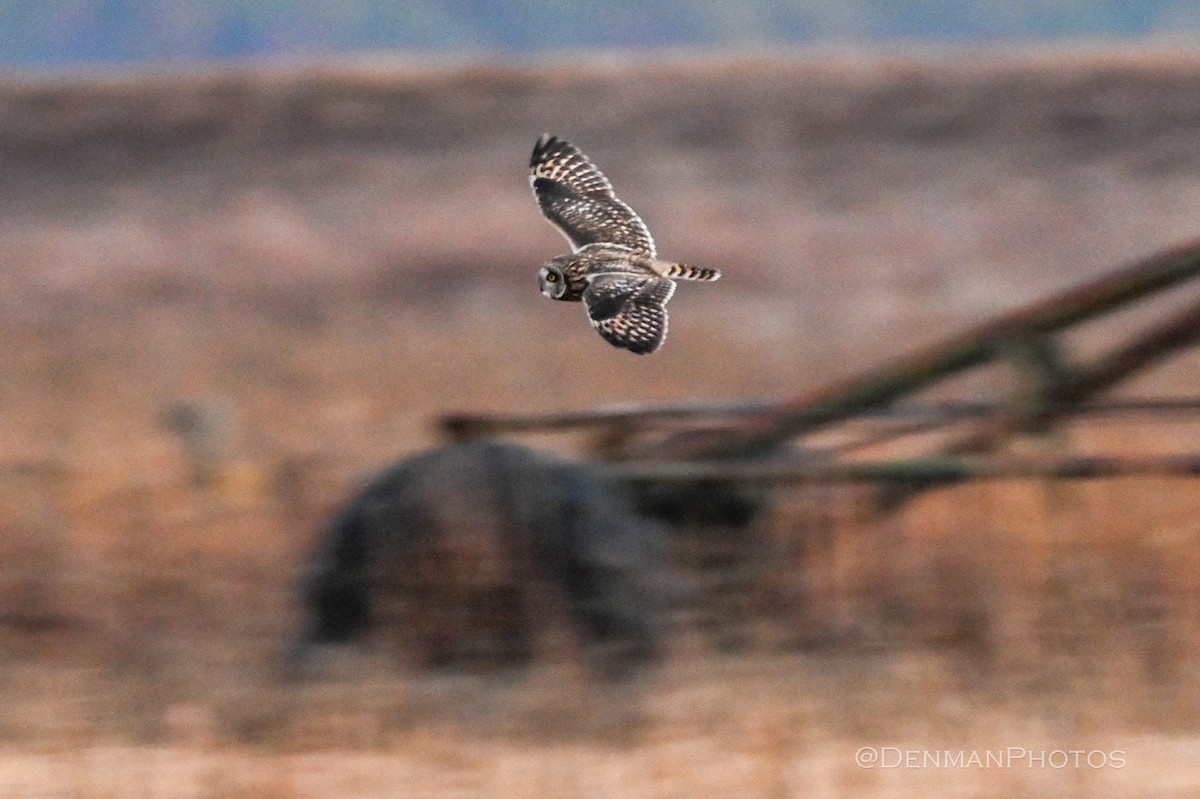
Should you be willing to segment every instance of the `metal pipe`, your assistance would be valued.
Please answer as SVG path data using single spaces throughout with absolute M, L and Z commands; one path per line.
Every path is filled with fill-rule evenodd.
M 691 482 L 714 481 L 766 484 L 791 484 L 809 482 L 919 483 L 924 484 L 957 482 L 973 479 L 1009 479 L 1039 477 L 1066 479 L 1095 479 L 1128 476 L 1200 476 L 1200 454 L 1161 456 L 1086 456 L 1040 460 L 942 456 L 909 458 L 884 461 L 832 461 L 810 462 L 687 461 L 598 464 L 593 467 L 606 479 L 643 482 Z

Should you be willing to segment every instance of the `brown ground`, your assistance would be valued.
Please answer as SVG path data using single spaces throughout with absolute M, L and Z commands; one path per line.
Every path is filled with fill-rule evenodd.
M 772 564 L 747 596 L 749 648 L 718 654 L 702 636 L 683 634 L 663 671 L 622 690 L 595 686 L 571 663 L 550 662 L 517 679 L 405 675 L 385 646 L 333 663 L 328 680 L 292 687 L 273 674 L 274 654 L 294 619 L 290 582 L 320 520 L 359 474 L 434 440 L 430 419 L 443 410 L 561 409 L 632 400 L 790 395 L 1195 234 L 1200 195 L 1200 57 L 1181 53 L 1062 52 L 1013 56 L 629 61 L 604 57 L 587 66 L 447 67 L 377 64 L 87 80 L 11 81 L 0 87 L 0 408 L 0 563 L 0 794 L 18 796 L 460 796 L 1191 795 L 1197 788 L 1200 493 L 1192 480 L 1141 478 L 1068 486 L 986 483 L 930 494 L 889 524 L 863 524 L 841 493 L 789 494 L 761 532 Z M 724 270 L 718 285 L 683 286 L 672 303 L 671 336 L 661 353 L 642 360 L 604 345 L 578 309 L 536 295 L 535 267 L 565 245 L 536 212 L 523 176 L 528 151 L 543 129 L 579 142 L 648 221 L 665 256 Z M 854 753 L 863 745 L 925 750 L 1121 750 L 1125 767 L 858 768 Z M 1073 430 L 1075 445 L 1104 452 L 1200 451 L 1196 423 Z M 218 418 L 213 479 L 201 486 L 163 414 L 182 399 Z M 1193 353 L 1139 380 L 1136 390 L 1194 395 L 1200 362 Z M 1162 304 L 1071 341 L 1084 350 L 1164 311 Z M 1000 380 L 991 374 L 948 393 L 972 397 Z M 833 535 L 808 545 L 814 508 Z

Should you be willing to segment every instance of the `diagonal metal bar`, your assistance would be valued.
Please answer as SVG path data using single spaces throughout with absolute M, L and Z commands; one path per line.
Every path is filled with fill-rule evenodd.
M 837 452 L 846 452 L 940 429 L 952 424 L 991 418 L 1011 418 L 1012 403 L 964 402 L 908 403 L 894 407 L 895 412 L 890 414 L 884 408 L 879 412 L 869 410 L 852 421 L 874 422 L 857 437 L 833 447 Z M 1049 418 L 1097 418 L 1103 421 L 1143 419 L 1149 414 L 1166 418 L 1200 417 L 1200 399 L 1116 399 L 1115 400 L 1072 403 L 1039 403 L 1038 410 Z
M 1180 350 L 1200 343 L 1200 300 L 1164 322 L 1154 326 L 1086 366 L 1074 368 L 1063 382 L 1049 389 L 1043 402 L 1039 402 L 1033 414 L 1017 412 L 999 414 L 987 425 L 946 448 L 948 454 L 964 454 L 986 451 L 1008 436 L 1029 426 L 1032 421 L 1043 423 L 1056 420 L 1071 413 L 1071 408 L 1095 394 L 1107 390 L 1134 373 Z
M 1069 407 L 1111 387 L 1136 372 L 1179 351 L 1200 344 L 1200 300 L 1162 323 L 1156 325 L 1095 361 L 1084 369 L 1076 369 L 1068 379 L 1048 392 L 1047 414 L 1059 414 L 1058 409 Z
M 889 402 L 940 379 L 981 364 L 997 356 L 1012 342 L 1052 333 L 1200 275 L 1200 242 L 1192 242 L 1134 263 L 1098 279 L 993 319 L 939 344 L 899 360 L 893 364 L 829 385 L 752 417 L 736 430 L 715 431 L 700 440 L 693 439 L 663 446 L 657 453 L 661 458 L 684 458 L 752 456 L 769 450 L 785 440 Z

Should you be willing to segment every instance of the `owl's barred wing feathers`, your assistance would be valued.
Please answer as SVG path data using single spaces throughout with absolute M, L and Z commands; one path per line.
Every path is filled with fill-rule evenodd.
M 656 276 L 646 276 L 623 273 L 602 273 L 592 277 L 582 295 L 591 324 L 609 343 L 638 354 L 648 354 L 658 349 L 665 339 L 668 323 L 665 305 L 674 292 L 675 284 L 670 280 Z
M 531 175 L 560 182 L 585 195 L 596 193 L 609 196 L 613 196 L 613 189 L 610 182 L 603 174 L 576 146 L 548 134 L 543 134 L 536 143 L 530 161 Z
M 544 133 L 536 143 L 530 159 L 530 182 L 541 211 L 566 237 L 575 252 L 587 244 L 608 243 L 624 246 L 650 257 L 655 256 L 655 245 L 646 225 L 631 208 L 615 196 L 611 184 L 601 171 L 573 144 Z
M 576 146 L 545 133 L 536 143 L 530 161 L 529 181 L 542 213 L 567 237 L 573 252 L 546 262 L 538 276 L 542 293 L 555 300 L 583 301 L 592 326 L 608 343 L 641 355 L 654 352 L 663 344 L 668 328 L 666 305 L 675 290 L 675 280 L 714 281 L 721 277 L 717 270 L 658 260 L 653 240 L 643 220 L 615 195 L 608 179 Z

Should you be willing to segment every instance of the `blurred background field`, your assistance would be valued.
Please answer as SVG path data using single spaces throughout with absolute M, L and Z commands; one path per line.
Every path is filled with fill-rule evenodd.
M 431 420 L 444 411 L 560 410 L 627 401 L 787 396 L 880 363 L 979 320 L 1196 235 L 1200 190 L 1200 55 L 1182 46 L 1111 46 L 753 56 L 633 53 L 463 62 L 374 57 L 305 63 L 7 76 L 0 85 L 0 443 L 0 785 L 9 796 L 496 796 L 1189 795 L 1197 789 L 1200 489 L 1193 478 L 1124 478 L 1080 484 L 996 480 L 928 493 L 889 519 L 862 514 L 860 493 L 840 486 L 782 491 L 771 513 L 750 530 L 752 562 L 730 594 L 736 635 L 682 628 L 663 667 L 629 685 L 599 685 L 574 660 L 549 658 L 519 676 L 410 673 L 385 643 L 348 652 L 317 682 L 282 681 L 276 657 L 298 618 L 293 581 L 322 523 L 365 474 L 438 439 Z M 672 302 L 671 335 L 660 354 L 639 359 L 600 342 L 575 307 L 538 296 L 535 269 L 564 245 L 534 207 L 524 174 L 530 147 L 543 130 L 569 138 L 591 155 L 649 224 L 664 255 L 724 271 L 716 286 L 685 286 Z M 862 769 L 854 761 L 859 746 L 965 750 L 1122 750 L 1125 768 Z M 1064 433 L 1076 450 L 1123 454 L 1200 451 L 1200 423 L 1077 425 Z M 1122 387 L 1127 394 L 1186 397 L 1200 385 L 1200 357 L 1192 351 Z M 1166 311 L 1162 303 L 1081 331 L 1070 344 L 1084 352 Z M 991 372 L 946 389 L 953 398 L 983 398 L 1007 383 Z M 179 436 L 181 413 L 203 418 L 203 442 Z

